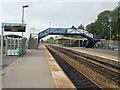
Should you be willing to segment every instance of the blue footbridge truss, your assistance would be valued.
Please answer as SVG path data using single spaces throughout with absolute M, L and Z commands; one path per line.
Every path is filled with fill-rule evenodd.
M 83 29 L 78 29 L 64 28 L 49 28 L 45 30 L 38 33 L 38 43 L 40 39 L 45 37 L 49 35 L 80 35 L 88 39 L 88 42 L 86 43 L 86 47 L 89 48 L 93 47 L 96 43 L 97 41 L 101 41 L 100 40 L 99 38 L 93 38 L 93 34 L 88 32 L 89 31 L 87 31 Z

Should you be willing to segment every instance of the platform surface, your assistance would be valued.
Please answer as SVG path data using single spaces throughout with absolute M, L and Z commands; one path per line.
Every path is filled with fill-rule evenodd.
M 2 67 L 2 69 L 5 69 L 6 68 L 15 61 L 19 59 L 21 57 L 19 56 L 3 56 Z
M 118 51 L 116 50 L 103 49 L 97 48 L 90 48 L 76 47 L 70 47 L 70 48 L 79 50 L 83 50 L 83 51 L 95 53 L 101 55 L 113 58 L 118 58 Z
M 3 71 L 4 74 L 2 78 L 2 88 L 55 88 L 55 86 L 50 70 L 47 59 L 44 49 L 45 48 L 40 47 L 40 49 L 38 50 L 28 50 L 25 56 L 22 58 L 15 64 L 11 67 L 10 66 L 7 70 Z

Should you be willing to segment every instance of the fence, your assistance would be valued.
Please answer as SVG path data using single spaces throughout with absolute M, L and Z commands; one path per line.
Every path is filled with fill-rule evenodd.
M 120 50 L 120 46 L 119 48 L 120 43 L 117 41 L 111 41 L 111 42 L 108 40 L 102 40 L 96 44 L 96 47 L 99 48 L 109 49 L 114 50 Z

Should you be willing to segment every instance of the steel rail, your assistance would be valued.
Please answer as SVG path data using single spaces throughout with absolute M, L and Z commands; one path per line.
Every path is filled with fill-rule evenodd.
M 67 62 L 69 64 L 81 74 L 86 78 L 90 81 L 88 82 L 90 82 L 95 85 L 98 89 L 103 90 L 105 90 L 103 88 L 91 79 L 83 73 L 77 69 L 75 68 L 74 67 L 74 66 Z M 57 51 L 49 46 L 45 46 L 54 52 L 58 55 L 58 53 L 61 53 Z M 64 57 L 64 59 L 65 59 L 65 58 Z
M 95 70 L 94 71 L 96 71 L 97 72 L 112 80 L 113 81 L 119 84 L 120 84 L 120 83 L 118 79 L 113 78 L 112 76 L 108 76 L 109 75 L 103 74 L 104 73 L 96 69 L 96 68 L 94 68 L 92 66 L 90 66 L 90 64 L 97 66 L 97 68 L 99 67 L 99 68 L 104 69 L 105 71 L 109 73 L 111 72 L 118 75 L 120 77 L 120 74 L 109 69 L 105 67 L 102 66 L 92 62 L 91 61 L 87 60 L 88 59 L 82 56 L 79 56 L 75 54 L 64 50 L 63 48 L 60 48 L 60 50 L 62 50 L 63 52 L 66 52 L 66 53 L 71 54 L 67 56 L 72 57 L 72 55 L 76 57 L 72 59 L 75 59 L 77 56 L 78 58 L 82 59 L 87 62 L 81 62 L 79 61 L 79 63 L 81 63 L 84 64 L 85 66 L 89 67 Z M 57 49 L 60 47 L 57 47 Z M 54 47 L 55 48 L 55 47 Z M 78 60 L 77 60 L 78 61 Z M 89 64 L 89 65 L 88 64 Z M 106 70 L 105 69 L 106 69 Z

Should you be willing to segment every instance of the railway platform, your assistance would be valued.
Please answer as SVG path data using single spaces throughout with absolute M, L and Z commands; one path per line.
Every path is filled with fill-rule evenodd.
M 57 46 L 58 46 L 66 48 L 70 50 L 77 51 L 75 52 L 79 52 L 89 55 L 99 57 L 111 60 L 116 61 L 120 61 L 120 58 L 119 55 L 120 57 L 119 52 L 118 50 L 110 50 L 106 49 L 94 48 L 90 48 L 76 47 L 67 47 L 59 45 L 54 45 Z
M 5 56 L 4 54 L 2 64 L 2 69 L 5 69 L 6 68 L 14 62 L 18 60 L 20 57 L 21 56 Z
M 19 58 L 12 66 L 9 66 L 3 70 L 2 79 L 2 86 L 3 90 L 6 88 L 75 88 L 75 87 L 65 74 L 60 67 L 55 61 L 53 57 L 51 55 L 47 50 L 45 47 L 46 46 L 41 45 L 38 50 L 32 49 L 33 50 L 28 50 L 26 54 L 23 58 Z
M 72 47 L 73 49 L 80 50 L 88 52 L 95 53 L 100 55 L 109 57 L 114 58 L 118 58 L 118 50 L 112 50 L 106 49 L 94 48 L 90 48 L 76 47 Z

